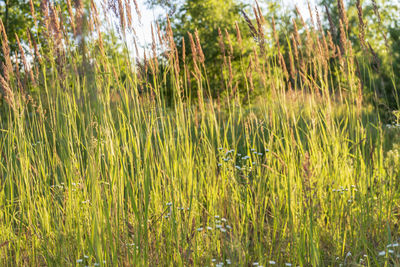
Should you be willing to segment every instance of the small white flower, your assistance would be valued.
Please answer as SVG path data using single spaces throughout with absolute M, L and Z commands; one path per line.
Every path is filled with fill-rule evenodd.
M 226 228 L 230 230 L 231 229 L 233 228 L 229 225 L 226 225 Z
M 214 217 L 215 219 L 219 219 L 221 217 L 219 215 L 215 215 Z
M 251 152 L 253 152 L 257 150 L 253 148 L 252 150 L 251 148 Z
M 394 252 L 394 251 L 390 249 L 389 248 L 388 253 L 393 254 Z
M 348 257 L 352 256 L 351 252 L 348 252 L 346 255 L 346 257 Z
M 95 264 L 94 262 L 94 266 L 100 266 L 100 264 L 96 262 Z
M 78 259 L 77 262 L 78 263 L 82 263 L 84 261 L 82 259 Z
M 208 225 L 207 230 L 213 230 L 213 228 L 209 226 Z
M 218 229 L 222 228 L 222 225 L 217 224 L 216 227 L 216 229 Z
M 241 167 L 236 165 L 235 168 L 239 170 L 241 170 Z
M 228 221 L 224 218 L 222 218 L 221 220 L 222 222 L 226 222 Z
M 84 258 L 87 259 L 90 257 L 86 255 L 85 256 L 84 254 Z
M 220 231 L 224 233 L 225 231 L 226 233 L 226 229 L 224 228 L 220 228 Z
M 262 153 L 258 153 L 258 156 L 262 156 L 264 154 Z
M 218 167 L 221 167 L 223 165 L 220 163 L 218 163 Z
M 254 266 L 258 266 L 260 264 L 257 262 L 253 262 L 252 266 L 253 265 Z
M 224 148 L 220 147 L 219 146 L 218 150 L 222 150 Z
M 216 262 L 216 259 L 213 259 L 210 261 L 215 262 Z
M 276 262 L 271 260 L 270 259 L 269 264 L 274 265 L 276 264 Z
M 286 264 L 284 265 L 289 267 L 293 265 L 290 263 L 284 263 Z
M 167 204 L 166 202 L 166 206 L 172 206 L 172 202 L 168 202 Z
M 197 231 L 199 231 L 199 232 L 203 230 L 203 227 L 199 227 L 198 229 L 197 227 Z
M 381 253 L 380 251 L 378 255 L 381 256 L 385 256 L 386 254 L 386 252 L 385 251 L 381 251 Z

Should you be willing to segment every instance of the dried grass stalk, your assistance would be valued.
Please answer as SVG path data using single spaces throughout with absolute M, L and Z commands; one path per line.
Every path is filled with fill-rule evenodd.
M 363 15 L 362 11 L 361 2 L 360 0 L 357 0 L 356 4 L 358 15 L 359 25 L 359 33 L 360 43 L 363 48 L 365 48 L 366 47 L 365 42 L 365 24 L 363 19 Z

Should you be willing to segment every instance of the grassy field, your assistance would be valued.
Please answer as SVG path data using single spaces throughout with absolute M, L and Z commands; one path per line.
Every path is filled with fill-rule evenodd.
M 254 79 L 265 82 L 258 95 L 243 102 L 241 96 L 251 96 L 253 81 L 245 70 L 232 76 L 245 80 L 246 88 L 234 90 L 233 81 L 226 80 L 227 93 L 218 100 L 209 98 L 206 63 L 201 61 L 201 45 L 194 40 L 198 55 L 191 66 L 179 67 L 170 32 L 164 33 L 172 49 L 162 71 L 158 69 L 153 57 L 144 65 L 152 77 L 150 81 L 132 65 L 127 51 L 119 55 L 107 54 L 99 36 L 87 44 L 87 59 L 66 35 L 57 35 L 50 29 L 47 34 L 55 36 L 46 50 L 38 51 L 35 64 L 20 69 L 10 66 L 0 80 L 3 89 L 2 116 L 0 125 L 0 265 L 9 266 L 269 266 L 400 266 L 399 232 L 400 214 L 400 130 L 399 121 L 384 122 L 375 106 L 364 100 L 350 48 L 337 65 L 327 65 L 332 51 L 322 51 L 318 57 L 304 55 L 302 63 L 313 70 L 309 76 L 298 70 L 298 80 L 288 89 L 289 79 L 284 77 L 290 72 L 282 64 L 280 53 L 258 58 L 242 57 L 244 67 L 258 59 L 261 68 L 254 67 Z M 197 84 L 190 86 L 186 77 L 189 71 Z M 192 88 L 197 88 L 197 99 L 188 99 Z M 311 30 L 312 39 L 317 45 L 319 32 Z M 332 82 L 338 71 L 343 79 Z M 168 100 L 164 88 L 171 88 Z

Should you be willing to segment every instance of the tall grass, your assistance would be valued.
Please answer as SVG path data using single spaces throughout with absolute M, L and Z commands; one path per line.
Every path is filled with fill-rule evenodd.
M 165 45 L 168 60 L 159 63 L 154 55 L 137 67 L 132 64 L 129 52 L 116 53 L 108 49 L 101 35 L 97 8 L 91 4 L 90 15 L 81 5 L 70 11 L 70 24 L 74 33 L 85 32 L 83 18 L 93 30 L 76 46 L 64 20 L 57 16 L 57 7 L 47 3 L 42 8 L 42 20 L 34 25 L 44 25 L 46 42 L 32 34 L 28 53 L 35 59 L 28 65 L 22 46 L 18 55 L 21 65 L 12 64 L 3 27 L 3 50 L 5 57 L 1 79 L 3 117 L 0 123 L 0 261 L 3 266 L 121 265 L 126 266 L 206 266 L 226 264 L 237 266 L 262 265 L 295 266 L 356 266 L 387 266 L 400 264 L 398 246 L 400 145 L 398 125 L 383 125 L 375 108 L 364 101 L 351 44 L 347 41 L 345 19 L 340 27 L 340 46 L 335 44 L 322 30 L 303 25 L 303 31 L 288 37 L 289 52 L 281 52 L 278 37 L 269 48 L 263 40 L 250 54 L 242 53 L 242 70 L 235 74 L 230 64 L 233 53 L 221 31 L 221 44 L 225 44 L 224 89 L 216 102 L 207 79 L 207 68 L 198 34 L 190 35 L 191 58 L 178 58 L 172 30 L 155 33 L 154 46 Z M 262 35 L 262 14 L 256 7 L 258 26 L 252 26 L 256 36 Z M 120 17 L 121 28 L 129 27 L 129 14 Z M 118 1 L 120 14 L 124 11 L 122 1 Z

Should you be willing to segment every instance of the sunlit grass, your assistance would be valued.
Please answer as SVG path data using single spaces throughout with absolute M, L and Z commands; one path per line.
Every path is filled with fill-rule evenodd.
M 271 59 L 263 62 L 273 69 L 261 93 L 244 104 L 238 91 L 229 91 L 221 102 L 209 98 L 207 94 L 206 63 L 197 68 L 196 80 L 199 99 L 190 101 L 188 85 L 174 67 L 175 57 L 171 54 L 165 71 L 159 74 L 153 69 L 153 80 L 140 78 L 137 69 L 124 70 L 128 56 L 124 51 L 121 58 L 106 57 L 93 48 L 91 62 L 85 62 L 74 52 L 67 52 L 66 64 L 59 71 L 50 57 L 48 62 L 37 64 L 36 83 L 26 82 L 23 90 L 18 90 L 17 78 L 13 72 L 7 83 L 14 95 L 9 94 L 1 109 L 7 111 L 0 122 L 0 264 L 7 266 L 25 265 L 30 266 L 103 266 L 110 265 L 143 266 L 224 266 L 325 266 L 354 265 L 379 266 L 400 264 L 398 238 L 399 209 L 400 125 L 383 123 L 376 108 L 366 102 L 361 105 L 361 98 L 351 87 L 344 92 L 333 91 L 322 82 L 317 93 L 301 83 L 290 91 L 280 66 Z M 171 99 L 166 99 L 164 88 L 172 91 Z M 356 78 L 353 70 L 346 78 L 354 82 Z M 34 100 L 29 100 L 28 88 L 33 92 Z

